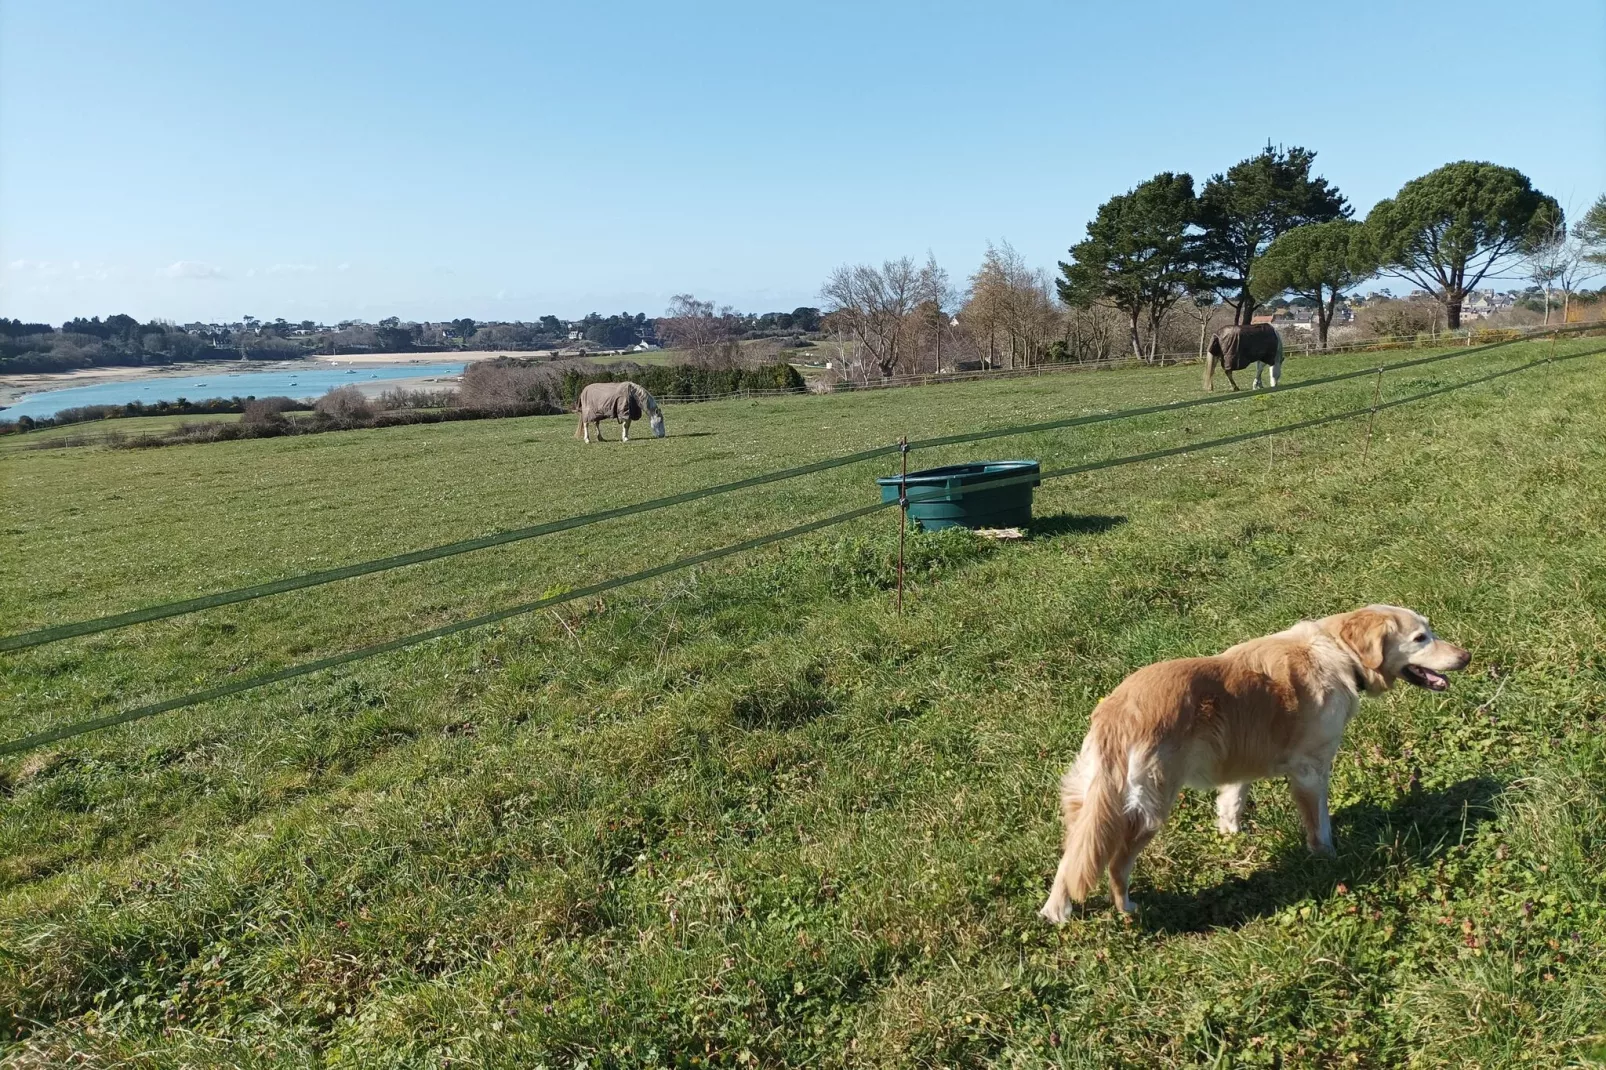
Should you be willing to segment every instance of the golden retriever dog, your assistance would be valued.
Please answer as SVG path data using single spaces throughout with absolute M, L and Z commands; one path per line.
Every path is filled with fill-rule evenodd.
M 1082 902 L 1106 873 L 1114 902 L 1124 913 L 1136 910 L 1127 890 L 1135 859 L 1166 820 L 1182 787 L 1217 790 L 1218 829 L 1224 834 L 1237 833 L 1252 780 L 1286 776 L 1313 852 L 1333 853 L 1328 797 L 1332 761 L 1363 694 L 1381 694 L 1400 679 L 1430 691 L 1444 691 L 1449 684 L 1443 673 L 1465 668 L 1470 652 L 1436 637 L 1422 614 L 1396 606 L 1372 605 L 1347 613 L 1298 623 L 1283 632 L 1239 644 L 1218 655 L 1160 662 L 1134 672 L 1097 705 L 1078 757 L 1061 782 L 1064 851 L 1041 915 L 1056 924 L 1065 920 L 1070 901 Z

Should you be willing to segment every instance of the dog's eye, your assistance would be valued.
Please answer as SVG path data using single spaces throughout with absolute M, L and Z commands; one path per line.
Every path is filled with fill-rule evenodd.
M 1412 637 L 1412 641 L 1417 642 L 1425 642 L 1428 638 L 1426 632 L 1420 632 Z

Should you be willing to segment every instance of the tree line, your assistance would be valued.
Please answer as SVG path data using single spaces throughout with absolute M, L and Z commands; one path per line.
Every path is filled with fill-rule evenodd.
M 678 318 L 686 316 L 685 301 L 697 302 L 687 294 L 679 296 L 665 318 L 626 312 L 605 316 L 594 312 L 574 322 L 547 315 L 528 321 L 482 323 L 466 317 L 431 323 L 406 322 L 390 316 L 374 324 L 345 320 L 333 328 L 320 328 L 310 321 L 262 320 L 250 315 L 234 326 L 181 326 L 160 320 L 143 323 L 126 314 L 90 318 L 76 317 L 58 326 L 0 317 L 0 374 L 49 372 L 99 366 L 157 365 L 183 361 L 222 360 L 284 360 L 308 356 L 385 352 L 406 353 L 509 350 L 628 349 L 641 343 L 674 345 L 687 340 Z M 807 334 L 820 330 L 821 312 L 815 307 L 800 307 L 788 312 L 748 314 L 718 309 L 719 333 L 733 344 L 746 339 Z
M 1318 345 L 1326 349 L 1335 317 L 1361 285 L 1385 275 L 1407 281 L 1441 309 L 1447 328 L 1460 328 L 1464 302 L 1478 287 L 1519 275 L 1542 292 L 1547 323 L 1553 290 L 1561 294 L 1563 316 L 1583 281 L 1606 272 L 1606 194 L 1569 227 L 1563 207 L 1516 169 L 1483 162 L 1457 161 L 1410 181 L 1359 220 L 1338 187 L 1315 171 L 1316 152 L 1302 147 L 1270 146 L 1198 185 L 1187 172 L 1163 172 L 1102 203 L 1054 277 L 1026 265 L 1008 243 L 988 247 L 982 264 L 959 290 L 932 257 L 841 266 L 822 285 L 827 325 L 854 348 L 864 369 L 884 377 L 925 366 L 943 370 L 942 346 L 963 351 L 983 367 L 1108 355 L 1113 327 L 1118 323 L 1122 348 L 1136 357 L 1154 360 L 1162 335 L 1180 319 L 1197 325 L 1201 347 L 1211 326 L 1249 324 L 1268 302 L 1310 308 Z

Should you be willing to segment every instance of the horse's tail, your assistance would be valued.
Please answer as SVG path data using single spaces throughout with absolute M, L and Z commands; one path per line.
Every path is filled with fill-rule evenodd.
M 1208 392 L 1213 392 L 1213 377 L 1218 359 L 1218 349 L 1213 339 L 1211 345 L 1206 354 L 1205 360 L 1206 366 L 1204 371 L 1203 382 L 1204 389 Z
M 577 440 L 585 438 L 585 412 L 583 406 L 577 406 L 578 421 L 574 436 Z

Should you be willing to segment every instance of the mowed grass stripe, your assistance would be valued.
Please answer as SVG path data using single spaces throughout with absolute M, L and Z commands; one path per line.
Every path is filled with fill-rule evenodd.
M 322 671 L 520 616 L 551 606 L 589 597 L 855 520 L 897 503 L 880 502 L 637 572 L 410 635 L 107 716 L 61 726 L 0 744 L 0 757 L 23 753 L 52 743 Z M 1267 437 L 1289 434 L 1375 413 L 1500 379 L 1541 365 L 1547 366 L 1606 352 L 1606 348 L 1544 359 L 1360 409 L 1337 413 L 1271 428 L 1128 456 L 972 484 L 959 490 L 957 496 L 1092 472 L 1230 446 Z
M 625 517 L 855 464 L 897 452 L 900 446 L 888 445 L 723 484 L 620 507 L 307 574 L 285 578 L 253 586 L 0 637 L 0 652 L 26 649 L 74 637 L 89 635 L 299 590 L 527 540 Z M 907 448 L 911 451 L 1138 418 L 1154 414 L 1234 401 L 1252 395 L 1237 392 L 1121 411 L 910 441 Z M 1507 340 L 1420 358 L 1287 384 L 1282 392 L 1330 384 L 1390 370 L 1402 370 L 1473 355 L 1515 344 L 1518 340 Z

